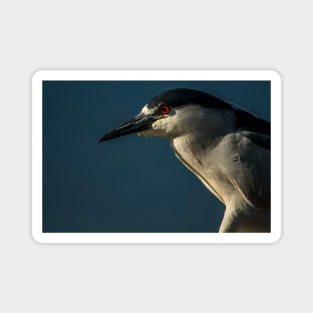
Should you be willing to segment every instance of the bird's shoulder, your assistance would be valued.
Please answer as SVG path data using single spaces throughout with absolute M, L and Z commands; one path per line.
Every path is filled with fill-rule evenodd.
M 271 125 L 269 122 L 257 117 L 250 113 L 239 109 L 234 109 L 235 117 L 235 132 L 237 133 L 237 137 L 241 138 L 241 139 L 245 138 L 249 140 L 254 144 L 262 148 L 270 149 L 271 145 Z
M 236 131 L 226 136 L 223 141 L 216 158 L 218 163 L 224 174 L 228 179 L 236 190 L 240 193 L 249 206 L 259 209 L 269 208 L 270 204 L 270 135 L 255 131 L 249 130 L 237 129 Z

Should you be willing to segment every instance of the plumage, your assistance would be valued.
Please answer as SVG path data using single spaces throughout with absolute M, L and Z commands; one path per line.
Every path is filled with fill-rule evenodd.
M 234 106 L 227 102 L 200 91 L 188 89 L 173 89 L 165 92 L 153 98 L 135 118 L 119 126 L 99 140 L 102 141 L 111 139 L 134 132 L 141 136 L 155 136 L 168 138 L 175 154 L 182 163 L 199 178 L 202 182 L 225 206 L 225 213 L 219 231 L 224 232 L 270 232 L 270 123 Z

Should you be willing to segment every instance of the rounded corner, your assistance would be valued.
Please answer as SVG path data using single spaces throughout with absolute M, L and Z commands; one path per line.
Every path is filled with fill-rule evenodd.
M 41 239 L 39 234 L 33 231 L 31 235 L 32 238 L 34 242 L 41 244 L 44 243 Z
M 280 230 L 279 232 L 278 232 L 274 234 L 273 233 L 272 240 L 269 242 L 272 244 L 276 244 L 281 240 L 282 234 Z
M 282 80 L 282 76 L 278 70 L 271 70 L 269 71 L 272 77 L 272 79 L 274 79 L 280 82 L 280 84 Z
M 38 80 L 41 80 L 43 75 L 45 71 L 46 70 L 36 70 L 32 75 L 32 81 L 33 83 Z

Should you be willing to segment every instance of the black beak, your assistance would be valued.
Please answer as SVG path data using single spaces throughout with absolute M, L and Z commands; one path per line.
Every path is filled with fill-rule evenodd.
M 98 142 L 98 143 L 123 136 L 133 133 L 143 131 L 148 129 L 151 128 L 151 125 L 155 119 L 154 117 L 145 115 L 141 113 L 140 114 L 134 117 L 128 121 L 121 124 L 102 137 Z

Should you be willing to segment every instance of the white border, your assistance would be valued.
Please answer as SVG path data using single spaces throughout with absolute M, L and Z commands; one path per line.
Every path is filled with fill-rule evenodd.
M 270 70 L 177 70 L 101 70 L 97 71 L 75 70 L 43 70 L 35 73 L 32 79 L 32 235 L 37 242 L 44 243 L 272 243 L 278 241 L 281 235 L 281 78 L 277 72 Z M 271 80 L 271 204 L 272 210 L 271 223 L 272 233 L 266 233 L 166 233 L 42 233 L 42 84 L 42 80 L 98 80 L 102 81 L 123 80 L 219 80 L 232 80 L 236 81 L 245 80 Z

